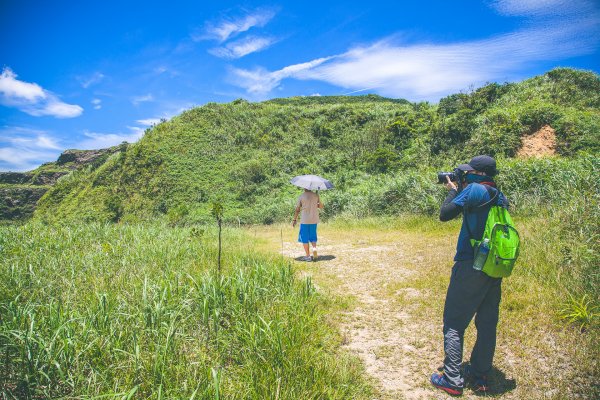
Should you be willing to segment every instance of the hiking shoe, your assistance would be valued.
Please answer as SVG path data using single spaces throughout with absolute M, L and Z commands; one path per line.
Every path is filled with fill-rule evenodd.
M 473 374 L 471 364 L 465 366 L 464 371 L 464 375 L 465 381 L 471 389 L 475 392 L 482 393 L 486 393 L 490 390 L 488 382 L 487 376 L 483 375 L 484 376 L 477 376 Z
M 313 261 L 316 261 L 318 256 L 317 251 L 316 249 L 313 249 Z
M 306 256 L 302 257 L 301 261 L 305 261 L 308 262 L 312 261 L 312 257 L 310 256 Z
M 431 375 L 430 381 L 432 385 L 440 389 L 453 396 L 458 396 L 462 395 L 463 389 L 459 387 L 456 387 L 450 384 L 443 373 L 436 372 Z

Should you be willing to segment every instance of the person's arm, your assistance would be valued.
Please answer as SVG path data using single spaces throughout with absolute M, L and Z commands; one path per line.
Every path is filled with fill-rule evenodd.
M 294 226 L 296 225 L 298 216 L 301 210 L 301 205 L 302 204 L 298 203 L 295 210 L 294 216 L 292 222 L 292 227 L 296 227 Z
M 449 192 L 440 209 L 440 217 L 439 215 L 440 220 L 444 222 L 452 219 L 461 214 L 463 208 L 457 205 L 453 201 L 457 195 L 457 191 L 452 188 Z
M 446 177 L 447 182 L 446 186 L 449 190 L 449 192 L 441 207 L 439 219 L 444 222 L 452 219 L 459 215 L 462 211 L 462 207 L 457 205 L 453 201 L 456 197 L 458 193 L 456 185 L 450 181 L 449 177 Z

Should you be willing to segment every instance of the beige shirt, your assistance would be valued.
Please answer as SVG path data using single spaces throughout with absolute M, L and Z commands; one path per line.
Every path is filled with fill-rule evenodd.
M 319 223 L 319 209 L 317 204 L 319 197 L 316 193 L 312 192 L 305 192 L 300 195 L 296 204 L 296 208 L 301 207 L 301 217 L 300 224 L 315 224 Z

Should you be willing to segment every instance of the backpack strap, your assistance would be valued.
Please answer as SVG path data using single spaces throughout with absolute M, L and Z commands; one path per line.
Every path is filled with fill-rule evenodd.
M 495 193 L 492 195 L 493 188 L 489 185 L 481 184 L 485 187 L 491 199 L 484 203 L 474 207 L 469 207 L 464 209 L 463 213 L 465 217 L 469 210 L 474 209 L 478 209 L 487 206 L 491 204 L 493 207 L 493 202 L 498 198 L 499 194 L 499 190 L 495 188 Z M 473 235 L 470 229 L 468 221 L 465 221 L 465 225 L 470 239 L 476 240 Z

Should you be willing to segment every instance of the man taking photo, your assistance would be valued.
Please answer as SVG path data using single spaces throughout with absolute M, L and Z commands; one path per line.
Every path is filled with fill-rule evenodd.
M 491 370 L 496 343 L 496 333 L 501 295 L 501 278 L 493 278 L 474 268 L 474 248 L 471 244 L 471 239 L 479 240 L 483 235 L 490 208 L 495 205 L 507 208 L 508 202 L 504 195 L 497 189 L 493 178 L 497 173 L 496 162 L 491 156 L 481 155 L 475 157 L 468 163 L 457 166 L 456 175 L 459 180 L 455 183 L 446 175 L 446 186 L 449 192 L 441 207 L 440 214 L 440 221 L 448 221 L 463 213 L 463 219 L 449 285 L 445 301 L 443 319 L 444 351 L 445 355 L 443 372 L 437 372 L 432 375 L 430 381 L 436 387 L 452 395 L 461 395 L 466 383 L 479 393 L 489 391 L 487 376 Z M 461 371 L 464 333 L 474 315 L 477 332 L 477 338 L 470 357 L 470 363 Z M 458 187 L 465 187 L 459 193 Z

